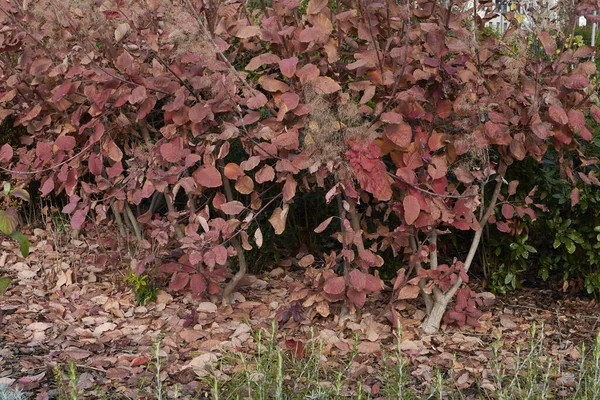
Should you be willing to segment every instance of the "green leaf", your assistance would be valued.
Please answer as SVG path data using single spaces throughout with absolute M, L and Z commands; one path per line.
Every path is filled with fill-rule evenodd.
M 3 190 L 5 195 L 8 195 L 10 193 L 11 187 L 10 183 L 6 182 L 5 182 L 3 186 Z
M 14 231 L 11 235 L 12 238 L 16 240 L 19 244 L 20 246 L 20 251 L 23 257 L 27 257 L 29 254 L 29 241 L 27 237 L 21 233 L 17 231 Z
M 569 239 L 567 239 L 565 238 L 564 242 L 567 250 L 569 254 L 573 254 L 576 250 L 576 245 Z
M 18 216 L 15 209 L 10 208 L 6 210 L 0 210 L 0 232 L 4 233 L 5 235 L 10 236 L 15 230 L 17 226 L 18 222 Z
M 529 245 L 524 245 L 524 247 L 528 252 L 533 253 L 537 253 L 537 251 L 533 246 Z
M 3 295 L 7 290 L 11 282 L 11 279 L 6 277 L 2 277 L 4 278 L 0 278 L 0 295 Z

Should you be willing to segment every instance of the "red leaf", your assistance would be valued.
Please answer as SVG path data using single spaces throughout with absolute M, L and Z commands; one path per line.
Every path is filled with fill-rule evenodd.
M 367 279 L 366 276 L 368 275 L 362 272 L 357 269 L 355 269 L 350 272 L 349 277 L 349 283 L 356 289 L 360 291 L 364 290 L 367 283 Z
M 519 182 L 518 180 L 514 180 L 510 182 L 508 186 L 508 196 L 512 196 L 512 195 L 516 194 L 516 190 L 519 184 Z
M 136 117 L 136 122 L 138 122 L 144 118 L 153 110 L 155 105 L 157 101 L 156 97 L 152 96 L 151 97 L 147 97 L 145 101 L 140 105 L 138 109 L 138 113 Z
M 570 109 L 567 114 L 568 116 L 568 121 L 569 127 L 574 131 L 572 132 L 578 133 L 581 129 L 585 128 L 586 123 L 584 114 L 580 111 L 578 110 Z
M 520 161 L 524 159 L 526 155 L 526 150 L 524 146 L 520 141 L 513 139 L 510 144 L 510 151 L 513 157 L 516 159 Z
M 38 58 L 33 61 L 30 68 L 30 74 L 35 75 L 33 76 L 38 76 L 44 73 L 49 69 L 52 64 L 51 60 L 47 58 Z
M 224 170 L 224 174 L 228 179 L 235 180 L 244 175 L 244 173 L 240 167 L 240 166 L 234 163 L 229 163 L 225 166 Z
M 238 214 L 243 211 L 246 207 L 239 201 L 230 201 L 232 202 L 225 203 L 221 205 L 221 209 L 225 214 L 230 215 L 234 215 Z
M 241 169 L 245 171 L 249 171 L 253 169 L 260 164 L 260 157 L 256 156 L 252 156 L 247 160 L 241 162 L 240 165 Z
M 364 143 L 349 141 L 348 144 L 350 148 L 346 154 L 347 159 L 349 160 L 354 170 L 357 179 L 362 189 L 372 194 L 377 199 L 381 201 L 388 201 L 391 197 L 392 193 L 390 181 L 388 177 L 386 167 L 379 157 L 381 150 L 374 141 Z
M 147 97 L 147 92 L 145 87 L 143 86 L 137 86 L 132 92 L 130 96 L 129 97 L 129 101 L 131 104 L 135 104 L 143 102 Z
M 300 99 L 299 95 L 293 92 L 287 92 L 282 95 L 280 99 L 282 103 L 286 105 L 288 110 L 292 110 L 296 108 L 298 106 Z
M 251 59 L 245 68 L 248 71 L 254 71 L 263 65 L 268 64 L 274 64 L 280 62 L 280 58 L 275 54 L 271 53 L 263 53 Z
M 290 90 L 289 86 L 283 82 L 276 79 L 268 75 L 264 75 L 259 78 L 258 82 L 262 87 L 264 89 L 270 92 L 275 92 L 279 91 L 282 92 L 286 92 Z
M 381 291 L 384 287 L 384 285 L 383 281 L 379 278 L 375 276 L 370 274 L 366 274 L 366 278 L 365 291 L 372 292 L 377 292 Z
M 369 250 L 365 249 L 361 249 L 363 250 L 359 250 L 359 255 L 360 259 L 366 262 L 369 266 L 373 266 L 378 267 L 382 265 L 383 265 L 383 259 L 379 256 L 375 255 L 374 253 Z
M 550 106 L 548 111 L 549 113 L 550 118 L 555 122 L 562 125 L 568 124 L 569 120 L 567 115 L 562 107 L 556 106 L 552 105 L 554 106 Z
M 402 122 L 401 123 L 393 124 L 388 125 L 384 130 L 384 133 L 388 139 L 389 139 L 395 144 L 400 147 L 408 147 L 412 141 L 412 129 L 410 125 L 406 123 Z
M 130 367 L 135 367 L 143 365 L 148 361 L 148 358 L 144 357 L 137 357 L 133 359 L 130 364 Z
M 511 219 L 514 215 L 514 211 L 515 212 L 514 208 L 511 204 L 505 203 L 504 205 L 503 203 L 501 210 L 503 217 L 507 219 Z
M 587 141 L 591 141 L 593 138 L 593 136 L 586 127 L 583 127 L 578 133 L 579 136 L 583 139 Z
M 72 136 L 61 136 L 56 139 L 55 143 L 59 149 L 65 151 L 69 151 L 73 149 L 75 147 L 76 143 L 75 138 Z
M 190 121 L 195 122 L 193 123 L 198 123 L 205 119 L 209 114 L 213 114 L 210 107 L 203 104 L 197 104 L 195 105 L 189 109 L 188 114 Z
M 295 56 L 290 58 L 279 61 L 279 65 L 281 73 L 288 78 L 291 78 L 295 74 L 298 61 L 299 61 L 297 57 L 296 58 Z
M 269 181 L 273 180 L 275 176 L 274 171 L 274 170 L 271 166 L 267 165 L 264 166 L 264 167 L 255 174 L 255 178 L 256 182 L 260 184 Z
M 357 306 L 360 310 L 363 307 L 366 301 L 366 293 L 363 291 L 358 290 L 354 288 L 350 287 L 348 290 L 347 295 L 351 302 Z
M 236 32 L 235 37 L 244 39 L 249 38 L 256 36 L 260 36 L 261 32 L 259 26 L 253 26 L 255 25 L 251 26 L 243 26 Z
M 579 193 L 579 189 L 575 187 L 576 188 L 573 188 L 570 195 L 571 203 L 572 207 L 574 207 L 578 204 L 580 200 Z
M 300 80 L 302 84 L 311 81 L 315 79 L 319 76 L 320 73 L 318 68 L 313 64 L 306 64 L 300 69 L 296 71 L 296 75 Z
M 345 282 L 345 278 L 342 276 L 338 277 L 332 278 L 325 282 L 323 289 L 325 293 L 334 295 L 341 294 L 344 292 L 346 286 Z
M 538 34 L 538 37 L 545 51 L 547 56 L 551 56 L 551 57 L 555 55 L 557 50 L 556 39 L 551 36 L 548 32 L 543 31 Z
M 177 143 L 177 142 L 173 143 L 163 143 L 160 147 L 160 153 L 163 158 L 167 161 L 171 163 L 177 163 L 182 159 L 184 154 Z
M 531 128 L 534 134 L 539 138 L 543 140 L 544 140 L 551 136 L 552 134 L 548 127 L 545 123 L 541 122 L 540 122 L 533 124 Z
M 283 198 L 285 202 L 288 202 L 295 196 L 297 184 L 296 180 L 290 175 L 288 175 L 286 179 L 286 181 L 283 187 Z
M 203 294 L 207 288 L 207 285 L 205 279 L 199 274 L 195 274 L 191 276 L 190 281 L 190 288 L 193 294 Z
M 90 171 L 93 175 L 97 176 L 101 175 L 102 171 L 102 161 L 101 159 L 96 153 L 92 152 L 89 157 L 88 162 L 88 167 Z
M 0 147 L 0 163 L 5 162 L 10 162 L 14 154 L 14 152 L 11 146 L 7 143 Z
M 181 290 L 185 288 L 187 285 L 190 279 L 190 275 L 188 273 L 182 272 L 176 272 L 173 276 L 169 285 L 169 289 L 177 291 L 177 290 Z
M 305 43 L 309 43 L 313 41 L 317 40 L 323 36 L 324 36 L 325 32 L 321 29 L 317 27 L 307 27 L 309 28 L 305 28 L 302 32 L 300 32 L 299 38 L 300 42 Z
M 279 147 L 283 148 L 287 150 L 294 150 L 298 149 L 299 145 L 298 132 L 292 129 L 286 131 L 274 138 L 271 142 L 275 145 Z
M 317 228 L 314 229 L 315 234 L 316 233 L 320 233 L 324 231 L 328 226 L 332 220 L 333 218 L 333 216 L 328 218 L 320 224 L 319 224 Z
M 256 92 L 256 95 L 247 99 L 246 103 L 248 107 L 249 108 L 254 110 L 259 108 L 267 104 L 268 100 L 266 96 L 264 94 L 260 92 Z
M 71 80 L 67 80 L 58 87 L 56 89 L 52 98 L 52 102 L 57 102 L 65 96 L 70 90 L 72 85 Z
M 54 181 L 53 176 L 49 176 L 44 182 L 41 187 L 40 189 L 42 197 L 43 197 L 49 194 L 54 188 Z
M 494 123 L 488 120 L 484 125 L 486 135 L 496 143 L 501 143 L 505 141 L 509 135 L 509 129 L 507 125 Z
M 314 83 L 314 89 L 315 93 L 324 95 L 327 94 L 331 94 L 341 90 L 341 86 L 330 77 L 317 77 Z
M 563 79 L 563 83 L 566 88 L 571 89 L 579 90 L 587 88 L 591 84 L 588 78 L 582 75 L 578 74 L 574 74 Z
M 208 188 L 214 188 L 222 186 L 222 180 L 221 175 L 217 169 L 217 168 L 211 165 L 204 165 L 196 170 L 193 174 L 193 178 L 195 179 L 198 184 Z
M 87 215 L 89 211 L 89 206 L 87 206 L 82 209 L 76 210 L 71 219 L 71 227 L 76 230 L 81 228 L 83 225 L 86 219 Z
M 420 288 L 419 287 L 415 285 L 411 285 L 407 284 L 407 285 L 403 286 L 400 290 L 397 297 L 398 300 L 409 299 L 413 299 L 418 297 L 420 292 Z
M 592 105 L 590 109 L 590 112 L 595 121 L 600 124 L 600 108 L 595 105 Z
M 127 51 L 123 51 L 117 58 L 115 64 L 118 70 L 122 72 L 126 72 L 129 67 L 133 64 L 133 58 Z
M 285 342 L 285 348 L 289 350 L 293 351 L 297 359 L 302 359 L 304 354 L 304 343 L 301 341 L 297 341 L 293 339 L 286 339 Z
M 227 261 L 228 255 L 227 249 L 222 245 L 221 245 L 214 247 L 212 250 L 215 256 L 215 260 L 218 265 L 225 265 Z
M 408 225 L 412 225 L 418 217 L 420 213 L 420 207 L 419 202 L 417 198 L 411 195 L 406 195 L 403 201 L 404 210 L 404 214 L 405 220 Z

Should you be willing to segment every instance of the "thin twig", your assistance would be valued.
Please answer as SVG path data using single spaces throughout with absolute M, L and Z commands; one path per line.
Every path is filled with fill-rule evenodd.
M 442 198 L 457 199 L 461 199 L 472 198 L 477 196 L 477 194 L 467 195 L 458 195 L 440 194 L 423 189 L 416 185 L 410 183 L 406 181 L 400 177 L 393 174 L 388 171 L 387 174 L 391 177 L 398 180 L 414 189 L 426 194 L 436 197 Z

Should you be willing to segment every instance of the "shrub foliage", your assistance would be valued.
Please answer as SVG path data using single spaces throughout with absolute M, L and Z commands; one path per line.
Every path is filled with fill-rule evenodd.
M 597 84 L 589 83 L 596 70 L 592 47 L 571 48 L 577 15 L 595 20 L 593 5 L 580 1 L 562 26 L 545 15 L 531 15 L 525 23 L 513 13 L 503 15 L 511 26 L 503 35 L 485 34 L 484 23 L 494 16 L 491 4 L 476 1 L 292 0 L 264 2 L 174 1 L 43 1 L 20 3 L 0 0 L 0 119 L 10 118 L 27 129 L 20 146 L 0 146 L 0 163 L 13 180 L 41 180 L 41 196 L 62 195 L 74 229 L 114 219 L 122 234 L 132 232 L 141 246 L 134 265 L 139 275 L 173 245 L 185 250 L 182 256 L 159 267 L 171 276 L 170 289 L 222 296 L 224 304 L 247 268 L 245 252 L 263 245 L 264 236 L 284 233 L 290 208 L 299 193 L 322 190 L 335 212 L 314 228 L 317 233 L 333 226 L 337 247 L 299 259 L 313 290 L 295 297 L 327 317 L 330 302 L 344 301 L 348 312 L 362 308 L 369 293 L 381 291 L 384 285 L 377 272 L 386 250 L 407 263 L 394 280 L 394 301 L 423 296 L 428 314 L 422 328 L 435 332 L 453 295 L 460 292 L 446 321 L 475 324 L 478 314 L 471 290 L 463 286 L 487 221 L 501 226 L 516 213 L 535 215 L 530 202 L 516 208 L 503 201 L 500 214 L 494 213 L 505 184 L 506 171 L 526 159 L 541 160 L 550 145 L 559 152 L 575 151 L 594 135 L 586 115 L 600 122 L 600 109 L 594 105 Z M 455 231 L 472 231 L 466 256 L 439 253 L 438 236 Z M 230 259 L 236 260 L 237 273 L 223 286 L 230 273 Z M 519 181 L 508 182 L 508 196 L 515 191 Z M 585 159 L 565 172 L 572 175 Z M 594 170 L 587 179 L 597 181 Z

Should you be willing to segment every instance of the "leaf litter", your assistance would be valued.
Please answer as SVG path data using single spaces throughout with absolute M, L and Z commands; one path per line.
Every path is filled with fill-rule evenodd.
M 224 382 L 245 367 L 238 363 L 217 371 L 216 362 L 231 353 L 244 354 L 250 359 L 257 348 L 255 333 L 261 329 L 269 330 L 273 320 L 280 320 L 274 337 L 277 345 L 299 358 L 304 357 L 308 342 L 319 341 L 320 361 L 333 368 L 339 367 L 341 360 L 351 359 L 346 394 L 352 398 L 357 383 L 375 393 L 386 383 L 378 380 L 383 351 L 393 355 L 396 338 L 391 322 L 393 314 L 399 318 L 403 330 L 400 351 L 409 364 L 410 384 L 416 387 L 431 387 L 437 371 L 452 371 L 456 387 L 468 395 L 478 379 L 480 388 L 493 391 L 491 363 L 494 358 L 489 344 L 501 343 L 500 353 L 495 357 L 509 371 L 516 366 L 515 349 L 528 347 L 532 326 L 544 324 L 545 350 L 561 367 L 555 382 L 570 394 L 577 380 L 568 368 L 581 360 L 580 343 L 593 341 L 600 317 L 593 301 L 571 297 L 552 289 L 525 290 L 496 299 L 489 293 L 481 295 L 486 307 L 477 328 L 445 325 L 437 335 L 425 335 L 416 328 L 424 315 L 412 301 L 397 302 L 393 311 L 389 307 L 389 293 L 375 294 L 359 315 L 352 315 L 340 326 L 335 302 L 326 311 L 300 275 L 285 267 L 278 267 L 259 276 L 249 275 L 240 284 L 229 307 L 224 308 L 206 299 L 197 299 L 188 294 L 159 290 L 155 303 L 136 305 L 134 292 L 122 282 L 127 259 L 109 234 L 88 238 L 93 246 L 77 240 L 59 242 L 48 232 L 35 229 L 29 258 L 22 260 L 14 243 L 4 242 L 0 256 L 0 275 L 12 277 L 13 282 L 0 302 L 0 383 L 18 386 L 40 400 L 52 398 L 56 392 L 55 369 L 74 361 L 79 373 L 77 387 L 94 399 L 98 390 L 118 398 L 137 398 L 141 387 L 153 379 L 152 346 L 161 337 L 160 355 L 164 358 L 161 375 L 164 386 L 178 385 L 182 398 L 193 398 L 194 394 L 209 390 L 201 377 L 212 374 Z

